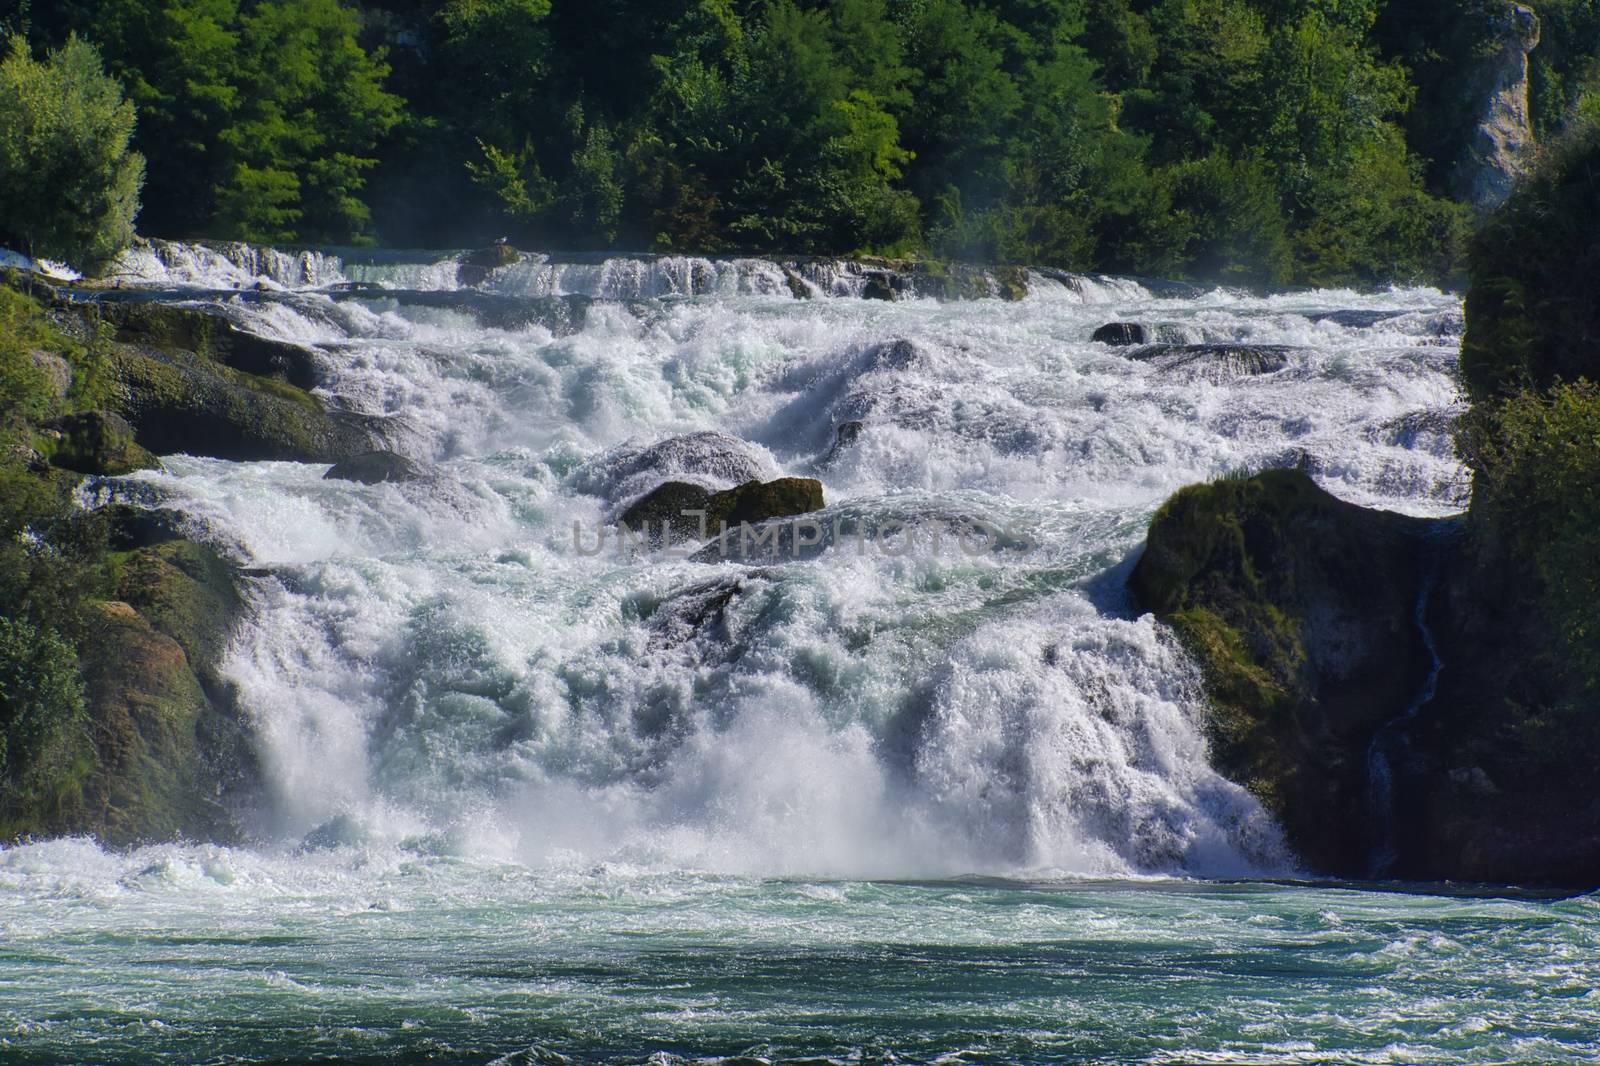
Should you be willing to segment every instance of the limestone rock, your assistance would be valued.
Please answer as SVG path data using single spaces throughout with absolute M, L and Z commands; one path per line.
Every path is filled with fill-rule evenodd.
M 1529 107 L 1529 54 L 1540 41 L 1540 23 L 1534 10 L 1523 3 L 1510 2 L 1496 19 L 1500 47 L 1484 63 L 1466 90 L 1477 118 L 1467 145 L 1451 176 L 1456 195 L 1484 211 L 1503 203 L 1524 171 L 1535 143 Z

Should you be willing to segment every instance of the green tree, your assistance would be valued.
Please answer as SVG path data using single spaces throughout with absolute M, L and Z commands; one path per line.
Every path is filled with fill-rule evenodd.
M 26 621 L 0 616 L 0 793 L 23 785 L 31 773 L 48 766 L 73 739 L 73 732 L 82 728 L 85 707 L 76 651 L 51 630 L 38 631 Z
M 270 240 L 349 240 L 365 233 L 368 211 L 362 195 L 366 173 L 376 164 L 378 144 L 399 119 L 400 100 L 382 88 L 388 69 L 381 56 L 366 52 L 359 44 L 361 17 L 338 0 L 62 0 L 34 11 L 34 31 L 49 40 L 77 33 L 97 43 L 113 72 L 123 77 L 142 117 L 134 142 L 150 160 L 150 193 L 143 218 L 148 229 L 175 236 L 243 237 Z
M 144 170 L 143 158 L 128 149 L 136 114 L 116 80 L 106 75 L 94 47 L 74 36 L 40 63 L 30 56 L 25 42 L 18 36 L 0 66 L 0 236 L 31 253 L 91 268 L 112 258 L 132 237 Z

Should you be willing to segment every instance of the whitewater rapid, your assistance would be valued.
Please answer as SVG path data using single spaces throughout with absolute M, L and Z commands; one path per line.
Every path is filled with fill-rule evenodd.
M 1027 299 L 864 301 L 852 264 L 534 256 L 467 286 L 450 255 L 368 255 L 147 245 L 120 264 L 120 282 L 219 307 L 242 326 L 316 350 L 329 404 L 386 418 L 388 445 L 429 466 L 424 481 L 370 486 L 322 479 L 325 466 L 170 457 L 127 490 L 184 509 L 193 529 L 269 575 L 253 582 L 253 615 L 226 664 L 258 736 L 270 803 L 250 816 L 263 844 L 393 847 L 543 866 L 598 862 L 739 874 L 829 877 L 1255 875 L 1293 872 L 1295 861 L 1259 803 L 1208 765 L 1197 671 L 1167 631 L 1130 605 L 1121 586 L 1155 506 L 1184 484 L 1276 465 L 1300 465 L 1342 498 L 1422 515 L 1455 510 L 1466 485 L 1449 443 L 1460 310 L 1454 298 L 1428 289 L 1267 296 L 1035 272 Z M 749 564 L 581 550 L 633 498 L 671 476 L 715 488 L 780 474 L 821 478 L 831 519 L 930 531 L 979 520 L 1016 534 L 979 554 L 915 546 L 898 556 L 836 542 L 810 557 Z M 1273 352 L 1281 368 L 1251 375 L 1237 358 L 1140 361 L 1089 337 L 1112 320 L 1162 325 L 1163 337 Z M 859 437 L 836 448 L 840 425 L 860 422 Z M 799 272 L 810 299 L 797 299 L 784 271 Z

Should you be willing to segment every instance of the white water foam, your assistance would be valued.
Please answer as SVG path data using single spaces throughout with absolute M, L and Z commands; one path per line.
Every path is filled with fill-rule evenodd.
M 777 266 L 669 258 L 558 265 L 530 258 L 485 283 L 496 303 L 407 298 L 415 273 L 386 292 L 269 294 L 229 305 L 250 328 L 322 347 L 330 398 L 355 410 L 398 417 L 406 452 L 431 464 L 426 481 L 373 487 L 321 480 L 322 467 L 177 459 L 143 479 L 169 491 L 258 565 L 275 570 L 227 667 L 259 729 L 273 800 L 270 830 L 284 839 L 436 840 L 444 847 L 536 864 L 598 860 L 762 874 L 920 875 L 968 872 L 1114 876 L 1283 872 L 1294 866 L 1260 804 L 1208 766 L 1195 673 L 1179 647 L 1113 592 L 1153 508 L 1178 486 L 1221 474 L 1291 462 L 1346 498 L 1429 515 L 1451 510 L 1464 482 L 1447 437 L 1457 402 L 1450 298 L 1429 290 L 1252 297 L 1219 290 L 1166 299 L 1131 281 L 1051 279 L 1024 302 L 793 300 Z M 838 542 L 815 558 L 755 568 L 577 550 L 572 524 L 592 531 L 656 480 L 684 476 L 712 487 L 781 474 L 822 477 L 832 516 L 937 526 L 979 517 L 1021 532 L 1017 544 L 981 558 L 875 555 Z M 1089 341 L 1096 326 L 1116 320 L 1171 325 L 1183 340 L 1278 346 L 1281 368 L 1251 375 L 1240 361 L 1178 365 Z M 564 326 L 539 320 L 540 301 L 575 291 L 596 299 Z

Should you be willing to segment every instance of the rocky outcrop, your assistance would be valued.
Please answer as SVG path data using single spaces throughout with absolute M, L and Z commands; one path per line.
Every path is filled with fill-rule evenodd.
M 330 412 L 319 398 L 304 390 L 274 379 L 241 372 L 191 350 L 114 345 L 110 357 L 122 390 L 121 413 L 133 427 L 138 443 L 157 455 L 182 452 L 233 460 L 289 460 L 307 462 L 328 462 L 370 450 L 374 435 L 369 420 L 339 412 Z
M 1430 522 L 1339 502 L 1297 471 L 1275 470 L 1244 480 L 1229 480 L 1182 489 L 1161 508 L 1152 522 L 1147 549 L 1131 573 L 1130 586 L 1140 604 L 1168 623 L 1200 661 L 1210 698 L 1213 757 L 1219 770 L 1253 791 L 1279 819 L 1292 845 L 1311 867 L 1325 873 L 1362 876 L 1374 841 L 1367 795 L 1367 751 L 1377 730 L 1402 712 L 1422 684 L 1430 661 L 1414 618 Z
M 1467 144 L 1450 178 L 1456 196 L 1485 211 L 1502 204 L 1524 172 L 1535 143 L 1529 108 L 1529 54 L 1540 41 L 1540 24 L 1535 11 L 1524 3 L 1509 2 L 1494 22 L 1498 31 L 1498 50 L 1484 60 L 1480 69 L 1466 85 L 1469 112 L 1477 116 Z
M 1113 346 L 1145 345 L 1154 339 L 1142 324 L 1126 322 L 1107 323 L 1095 330 L 1091 337 L 1092 341 Z
M 254 334 L 242 329 L 215 310 L 181 307 L 151 301 L 102 299 L 94 304 L 101 320 L 113 326 L 115 341 L 154 350 L 176 349 L 199 354 L 215 362 L 244 373 L 283 382 L 303 390 L 312 390 L 321 378 L 316 353 L 308 348 Z
M 35 294 L 47 302 L 54 325 L 85 345 L 104 346 L 117 385 L 100 422 L 80 425 L 116 439 L 126 424 L 138 448 L 153 455 L 184 453 L 234 460 L 281 460 L 331 462 L 370 450 L 383 429 L 383 420 L 330 409 L 310 390 L 320 376 L 317 353 L 300 346 L 257 336 L 235 326 L 220 311 L 172 306 L 122 294 L 98 293 L 69 299 L 48 287 L 35 286 Z M 126 453 L 123 472 L 142 453 Z
M 183 539 L 132 550 L 120 563 L 111 599 L 92 604 L 79 650 L 87 707 L 85 747 L 50 790 L 8 797 L 0 805 L 0 837 L 86 833 L 112 846 L 180 838 L 226 842 L 240 839 L 243 831 L 233 814 L 260 786 L 247 721 L 219 667 L 228 637 L 244 609 L 234 568 L 210 549 Z
M 1256 477 L 1182 489 L 1158 513 L 1129 584 L 1139 603 L 1169 624 L 1201 664 L 1208 696 L 1213 759 L 1220 771 L 1249 788 L 1276 815 L 1300 856 L 1318 873 L 1362 878 L 1372 872 L 1380 843 L 1386 854 L 1382 873 L 1401 878 L 1591 887 L 1600 883 L 1600 806 L 1592 790 L 1595 730 L 1567 718 L 1593 710 L 1572 702 L 1550 620 L 1541 611 L 1537 577 L 1497 551 L 1469 521 L 1415 519 L 1343 504 L 1296 471 L 1271 471 Z M 1435 688 L 1424 687 L 1433 661 L 1423 638 L 1424 626 L 1440 659 Z M 1373 789 L 1379 771 L 1387 783 L 1382 794 Z M 1381 749 L 1382 771 L 1370 760 Z

